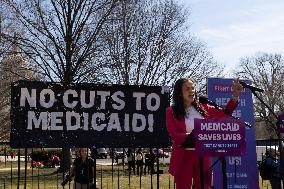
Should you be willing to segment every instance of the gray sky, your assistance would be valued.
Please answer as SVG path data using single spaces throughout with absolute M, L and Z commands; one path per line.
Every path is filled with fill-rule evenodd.
M 219 63 L 224 64 L 231 69 L 236 65 L 241 57 L 252 56 L 258 52 L 279 53 L 284 53 L 284 0 L 177 0 L 189 7 L 191 14 L 189 19 L 191 27 L 191 33 L 196 36 L 207 44 L 210 51 L 213 53 L 214 57 Z

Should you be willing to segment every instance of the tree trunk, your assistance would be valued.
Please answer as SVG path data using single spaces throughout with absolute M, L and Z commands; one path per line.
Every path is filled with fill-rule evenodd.
M 71 164 L 71 157 L 70 148 L 66 147 L 63 147 L 62 150 L 62 158 L 61 162 L 60 167 L 58 170 L 58 172 L 65 172 L 70 170 Z M 67 63 L 66 61 L 66 67 L 67 69 L 64 75 L 64 79 L 63 83 L 64 87 L 66 87 L 71 83 L 73 79 L 71 74 L 72 74 L 71 70 L 71 66 L 69 66 L 73 64 L 72 63 L 70 59 Z M 64 116 L 63 119 L 62 123 L 66 123 L 65 118 Z

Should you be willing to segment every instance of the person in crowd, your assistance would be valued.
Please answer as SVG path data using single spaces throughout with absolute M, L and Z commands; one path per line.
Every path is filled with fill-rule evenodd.
M 113 162 L 115 159 L 115 163 L 119 164 L 118 163 L 119 157 L 118 153 L 116 149 L 112 149 L 112 154 L 113 154 L 112 158 Z
M 94 166 L 95 166 L 93 159 L 89 158 L 87 155 L 88 149 L 86 148 L 80 148 L 79 151 L 79 157 L 78 157 L 74 160 L 72 168 L 70 171 L 70 175 L 68 175 L 67 174 L 65 182 L 64 180 L 62 184 L 64 186 L 67 182 L 71 180 L 72 177 L 74 177 L 74 189 L 91 189 L 96 188 L 95 184 L 94 183 L 94 176 L 95 170 Z
M 142 151 L 142 150 L 143 149 L 139 148 L 136 153 L 136 159 L 137 171 L 137 175 L 142 175 L 143 172 L 144 158 Z
M 266 152 L 266 164 L 269 165 L 270 169 L 266 170 L 270 172 L 271 178 L 269 179 L 272 189 L 281 189 L 281 185 L 280 168 L 280 162 L 278 158 L 277 157 L 276 150 L 272 148 L 268 148 Z
M 51 158 L 50 157 L 48 153 L 49 152 L 44 152 L 43 157 L 42 163 L 44 167 L 50 167 Z
M 11 159 L 14 159 L 16 157 L 16 153 L 13 151 L 10 152 Z
M 9 157 L 9 153 L 7 153 L 7 148 L 5 146 L 4 151 L 4 155 L 5 153 L 7 160 Z
M 59 166 L 60 160 L 59 156 L 55 154 L 53 154 L 51 158 L 52 163 L 52 167 Z
M 129 174 L 131 174 L 131 168 L 133 171 L 134 176 L 135 174 L 135 157 L 134 153 L 133 153 L 131 148 L 129 148 L 127 152 L 127 156 L 128 168 Z
M 43 164 L 39 161 L 31 160 L 31 168 L 42 168 L 43 166 Z
M 144 173 L 146 176 L 146 169 L 148 174 L 150 173 L 153 174 L 154 172 L 154 165 L 156 158 L 155 153 L 154 155 L 153 149 L 150 149 L 148 153 L 145 154 L 145 162 L 144 169 Z
M 232 84 L 232 97 L 225 109 L 226 113 L 206 103 L 201 103 L 197 100 L 195 83 L 193 79 L 189 78 L 180 78 L 175 82 L 173 93 L 173 105 L 167 108 L 166 113 L 166 127 L 173 142 L 171 159 L 170 160 L 169 173 L 174 176 L 176 184 L 176 189 L 189 189 L 192 185 L 192 180 L 194 180 L 195 188 L 200 189 L 200 180 L 199 159 L 195 151 L 194 146 L 188 146 L 184 144 L 192 144 L 192 142 L 188 143 L 188 139 L 192 139 L 194 128 L 194 119 L 197 118 L 201 119 L 206 118 L 226 119 L 229 116 L 226 114 L 232 114 L 233 110 L 237 107 L 240 94 L 243 90 L 243 86 L 239 83 L 239 79 L 234 80 Z M 212 173 L 209 169 L 211 165 L 211 157 L 203 157 L 204 179 L 204 188 L 207 189 L 211 188 L 211 177 Z

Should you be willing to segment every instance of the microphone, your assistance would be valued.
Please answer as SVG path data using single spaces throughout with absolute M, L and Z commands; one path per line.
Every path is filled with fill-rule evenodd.
M 214 106 L 215 108 L 220 110 L 224 112 L 224 113 L 232 118 L 236 119 L 240 119 L 230 114 L 229 110 L 225 108 L 223 108 L 216 103 L 210 100 L 208 100 L 208 98 L 204 96 L 200 96 L 199 98 L 199 102 L 202 104 L 209 104 Z M 245 122 L 244 122 L 246 126 L 250 128 L 252 127 L 249 123 Z
M 206 97 L 204 96 L 200 96 L 199 98 L 199 102 L 202 104 L 208 104 L 212 105 L 216 108 L 222 111 L 226 114 L 228 115 L 230 114 L 228 109 L 225 109 L 220 106 L 216 103 L 210 100 Z
M 200 96 L 199 98 L 199 102 L 203 104 L 205 104 L 213 101 L 208 100 L 208 98 L 204 96 Z
M 242 81 L 239 81 L 239 82 L 244 88 L 248 88 L 249 89 L 253 92 L 257 91 L 260 92 L 264 92 L 264 90 L 263 89 L 252 86 Z

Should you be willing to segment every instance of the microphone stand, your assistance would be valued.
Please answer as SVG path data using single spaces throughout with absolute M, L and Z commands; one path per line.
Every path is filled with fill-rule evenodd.
M 203 157 L 199 157 L 199 161 L 200 175 L 200 185 L 201 189 L 204 189 L 204 181 L 203 166 Z
M 279 130 L 280 125 L 283 124 L 284 124 L 284 122 L 280 119 L 278 117 L 270 107 L 260 98 L 254 90 L 251 90 L 251 91 L 256 98 L 267 108 L 268 108 L 268 109 L 277 120 L 276 127 L 277 125 L 277 129 L 276 131 L 279 138 L 281 138 Z
M 227 183 L 226 166 L 226 161 L 225 156 L 223 156 L 219 157 L 205 172 L 204 170 L 204 173 L 206 173 L 210 170 L 212 170 L 212 169 L 218 162 L 219 161 L 221 162 L 222 172 L 223 189 L 227 189 Z M 201 189 L 204 189 L 204 181 L 203 166 L 203 160 L 201 156 L 199 159 L 200 173 L 200 177 Z
M 227 113 L 226 110 L 225 108 L 224 110 L 224 108 L 220 106 L 216 103 L 212 101 L 207 100 L 207 103 L 213 105 L 215 108 L 220 110 L 224 112 L 225 114 L 234 119 L 240 119 L 232 115 Z M 250 123 L 244 122 L 247 127 L 249 128 L 253 127 L 249 124 Z
M 209 169 L 204 172 L 203 169 L 203 158 L 201 157 L 199 157 L 199 161 L 200 173 L 200 185 L 201 189 L 204 189 L 204 176 L 203 172 L 205 173 L 213 168 L 213 167 L 219 160 L 221 161 L 222 169 L 223 186 L 223 189 L 227 189 L 227 183 L 226 166 L 226 161 L 225 156 L 221 156 L 218 160 L 214 162 L 214 163 Z
M 221 158 L 222 171 L 223 181 L 223 189 L 227 189 L 227 182 L 226 167 L 226 161 L 225 156 L 221 156 L 220 158 Z

